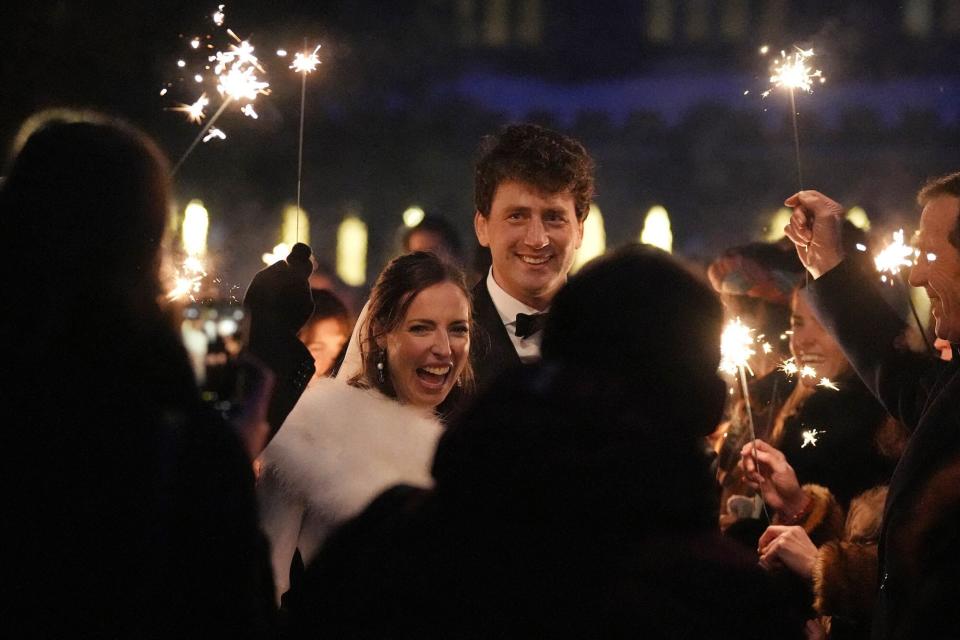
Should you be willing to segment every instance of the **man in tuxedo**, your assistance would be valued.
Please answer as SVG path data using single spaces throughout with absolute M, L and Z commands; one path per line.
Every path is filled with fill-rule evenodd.
M 536 125 L 518 124 L 505 127 L 498 135 L 488 137 L 482 142 L 475 172 L 475 206 L 474 227 L 480 245 L 490 250 L 493 265 L 472 290 L 476 331 L 473 363 L 478 389 L 482 390 L 501 371 L 515 365 L 537 361 L 540 357 L 541 330 L 552 300 L 565 283 L 576 252 L 582 241 L 584 223 L 593 194 L 593 162 L 583 145 L 571 138 Z
M 937 336 L 952 343 L 955 359 L 948 363 L 932 356 L 908 351 L 903 336 L 904 325 L 872 287 L 857 278 L 850 259 L 844 257 L 839 233 L 845 210 L 837 203 L 817 191 L 800 191 L 785 202 L 795 210 L 785 230 L 813 278 L 808 294 L 821 323 L 834 335 L 862 379 L 892 414 L 912 432 L 890 482 L 879 543 L 879 574 L 872 632 L 874 638 L 959 637 L 960 615 L 954 605 L 960 568 L 956 551 L 960 538 L 957 525 L 960 502 L 956 479 L 960 474 L 960 416 L 957 408 L 960 395 L 960 371 L 956 353 L 960 335 L 960 172 L 931 181 L 917 197 L 922 206 L 917 261 L 910 274 L 910 285 L 925 288 L 930 298 Z

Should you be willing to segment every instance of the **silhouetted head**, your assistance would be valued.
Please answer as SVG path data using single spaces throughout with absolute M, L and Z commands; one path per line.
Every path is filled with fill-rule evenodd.
M 669 420 L 664 429 L 683 423 L 703 436 L 716 426 L 725 400 L 724 385 L 717 374 L 722 326 L 722 308 L 715 292 L 668 254 L 648 246 L 630 245 L 589 263 L 561 291 L 554 300 L 544 334 L 542 352 L 545 361 L 556 361 L 620 381 L 630 392 L 625 401 L 641 403 L 653 417 Z
M 166 159 L 153 141 L 141 132 L 122 121 L 98 113 L 60 110 L 42 112 L 28 119 L 15 140 L 0 195 L 0 217 L 5 255 L 40 289 L 47 289 L 66 278 L 75 289 L 113 294 L 154 296 L 158 293 L 158 257 L 169 208 L 169 177 Z

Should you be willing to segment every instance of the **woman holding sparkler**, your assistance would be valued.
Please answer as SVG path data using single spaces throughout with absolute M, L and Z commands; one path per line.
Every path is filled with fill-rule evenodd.
M 469 392 L 473 381 L 469 360 L 471 312 L 470 299 L 461 270 L 430 253 L 417 252 L 396 258 L 385 268 L 375 284 L 361 330 L 361 372 L 349 381 L 326 379 L 309 387 L 261 458 L 262 470 L 258 485 L 263 527 L 271 542 L 277 598 L 288 590 L 290 565 L 296 548 L 308 564 L 332 529 L 361 510 L 379 492 L 396 482 L 430 485 L 429 465 L 442 427 L 435 410 L 450 395 Z

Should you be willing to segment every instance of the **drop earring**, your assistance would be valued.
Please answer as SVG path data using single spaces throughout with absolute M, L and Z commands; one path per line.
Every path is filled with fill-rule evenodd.
M 380 350 L 377 361 L 376 365 L 377 371 L 377 376 L 378 380 L 381 385 L 385 383 L 384 371 L 385 365 L 385 360 L 386 354 L 385 350 Z

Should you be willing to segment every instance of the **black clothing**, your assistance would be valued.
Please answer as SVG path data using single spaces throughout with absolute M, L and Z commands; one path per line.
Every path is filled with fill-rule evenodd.
M 805 400 L 798 413 L 786 419 L 778 446 L 794 470 L 800 484 L 817 484 L 828 488 L 841 505 L 846 508 L 853 497 L 875 486 L 888 483 L 895 464 L 894 460 L 883 455 L 877 448 L 877 431 L 883 427 L 888 413 L 853 373 L 834 381 L 840 391 L 818 388 Z
M 334 534 L 307 572 L 301 588 L 288 594 L 296 637 L 517 637 L 798 638 L 803 615 L 783 610 L 782 595 L 756 563 L 756 556 L 716 533 L 715 492 L 699 434 L 704 425 L 651 424 L 630 400 L 623 385 L 600 372 L 564 371 L 546 364 L 506 371 L 465 415 L 442 435 L 434 466 L 435 490 L 397 487 L 384 493 L 359 516 Z
M 264 637 L 273 631 L 275 614 L 266 544 L 258 529 L 251 463 L 231 427 L 200 401 L 186 355 L 176 334 L 158 315 L 125 314 L 113 300 L 84 295 L 90 307 L 46 336 L 32 354 L 16 363 L 17 379 L 10 382 L 10 410 L 19 420 L 5 423 L 7 490 L 11 503 L 0 607 L 4 631 L 15 637 Z M 50 362 L 67 365 L 50 374 Z
M 477 330 L 472 338 L 471 359 L 477 385 L 477 392 L 483 392 L 499 374 L 509 368 L 520 365 L 521 361 L 491 297 L 484 277 L 471 289 L 474 318 L 474 325 Z

